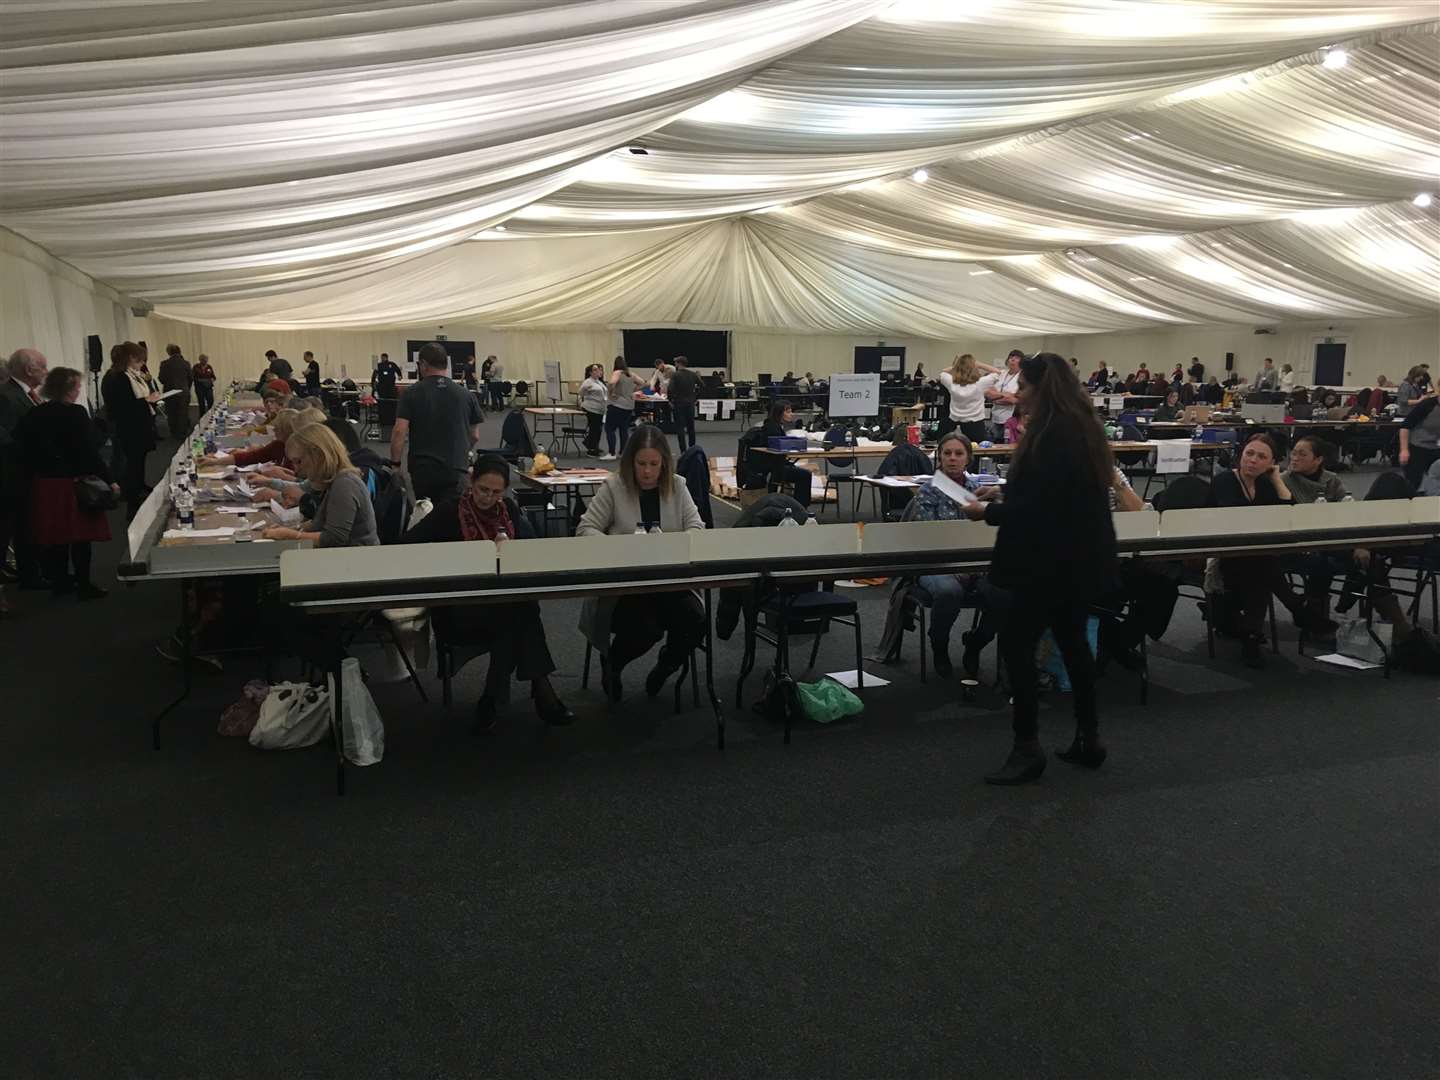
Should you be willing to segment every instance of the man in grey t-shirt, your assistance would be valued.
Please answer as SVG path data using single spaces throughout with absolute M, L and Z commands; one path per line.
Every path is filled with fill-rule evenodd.
M 482 414 L 477 398 L 446 375 L 451 363 L 443 345 L 432 343 L 419 350 L 420 381 L 400 396 L 390 447 L 392 462 L 398 464 L 408 438 L 409 446 L 408 470 L 416 498 L 430 498 L 435 501 L 454 496 L 459 490 L 464 480 L 471 448 L 478 440 Z

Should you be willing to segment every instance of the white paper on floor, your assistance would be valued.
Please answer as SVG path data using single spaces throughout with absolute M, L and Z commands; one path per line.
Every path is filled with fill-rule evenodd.
M 850 689 L 855 689 L 859 688 L 858 674 L 856 670 L 851 670 L 824 674 L 827 677 Z M 889 680 L 881 678 L 866 671 L 865 676 L 865 688 L 877 686 L 889 685 Z
M 1356 670 L 1373 670 L 1379 668 L 1383 665 L 1358 659 L 1338 653 L 1334 653 L 1315 657 L 1316 661 Z

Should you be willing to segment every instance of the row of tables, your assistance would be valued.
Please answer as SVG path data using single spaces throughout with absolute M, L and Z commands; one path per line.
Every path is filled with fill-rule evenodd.
M 828 579 L 927 573 L 975 573 L 988 568 L 997 531 L 981 522 L 953 521 L 808 526 L 801 529 L 715 530 L 647 536 L 595 536 L 427 545 L 423 569 L 386 547 L 285 551 L 280 560 L 281 597 L 301 611 L 316 614 L 344 614 L 388 607 L 472 605 L 544 598 L 608 597 L 685 590 L 702 591 L 707 625 L 706 690 L 715 716 L 717 747 L 725 748 L 725 714 L 715 689 L 710 634 L 713 589 L 761 584 L 797 584 Z M 1439 497 L 1396 501 L 1118 513 L 1114 517 L 1121 557 L 1161 559 L 1419 544 L 1440 537 Z M 337 790 L 343 794 L 346 767 L 337 741 Z

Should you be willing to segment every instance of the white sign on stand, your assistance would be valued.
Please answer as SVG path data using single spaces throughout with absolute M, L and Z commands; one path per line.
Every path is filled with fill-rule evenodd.
M 831 376 L 829 383 L 828 416 L 833 417 L 869 417 L 878 416 L 881 402 L 879 373 L 844 374 L 836 373 Z
M 561 374 L 561 366 L 559 361 L 548 360 L 543 362 L 547 398 L 554 403 L 562 399 Z
M 1155 442 L 1156 452 L 1155 472 L 1161 474 L 1184 474 L 1190 472 L 1192 443 L 1188 438 L 1179 440 L 1161 440 Z

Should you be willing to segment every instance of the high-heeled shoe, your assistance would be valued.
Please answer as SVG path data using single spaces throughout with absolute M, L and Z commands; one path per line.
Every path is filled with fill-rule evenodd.
M 1046 755 L 1037 742 L 1016 744 L 1001 767 L 997 770 L 986 775 L 984 779 L 987 784 L 1011 786 L 1039 780 L 1046 767 Z
M 1078 730 L 1069 748 L 1055 751 L 1055 756 L 1066 763 L 1079 765 L 1092 769 L 1098 769 L 1106 759 L 1108 751 L 1099 741 L 1097 733 L 1086 734 Z

